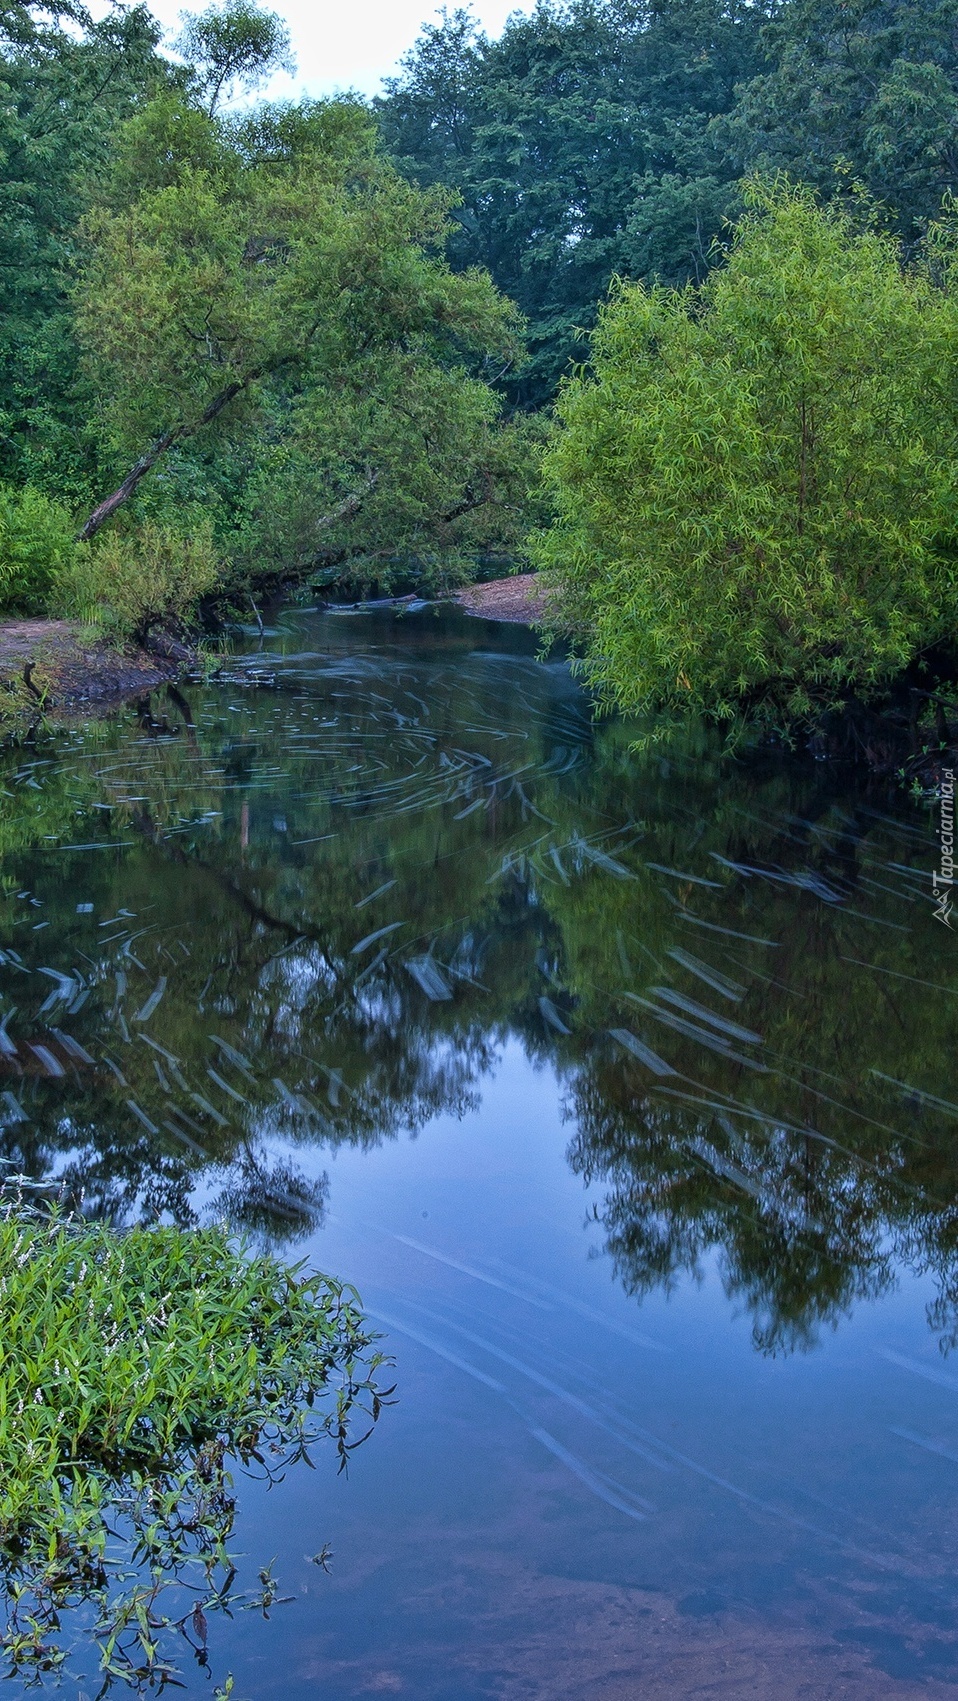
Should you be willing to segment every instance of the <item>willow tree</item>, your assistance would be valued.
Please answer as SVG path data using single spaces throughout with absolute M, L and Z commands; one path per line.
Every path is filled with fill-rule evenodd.
M 942 227 L 923 267 L 903 271 L 894 242 L 854 223 L 842 209 L 820 207 L 811 192 L 782 183 L 754 186 L 728 262 L 697 291 L 621 285 L 602 314 L 588 368 L 565 388 L 559 406 L 561 429 L 545 466 L 556 518 L 536 549 L 558 592 L 559 620 L 582 637 L 587 672 L 602 692 L 621 707 L 702 708 L 728 716 L 744 698 L 774 714 L 801 712 L 885 684 L 928 647 L 953 634 L 957 609 L 958 486 L 953 475 L 958 436 L 958 316 L 953 239 Z
M 413 188 L 377 153 L 373 128 L 362 108 L 343 102 L 264 109 L 240 122 L 222 121 L 166 95 L 125 127 L 109 192 L 84 222 L 85 257 L 78 293 L 78 324 L 107 450 L 117 469 L 117 483 L 88 517 L 83 536 L 92 537 L 161 463 L 165 474 L 155 500 L 217 500 L 243 516 L 248 530 L 268 510 L 273 546 L 307 556 L 320 554 L 343 525 L 358 525 L 367 508 L 403 512 L 412 495 L 421 499 L 416 519 L 424 529 L 488 501 L 498 453 L 494 435 L 499 406 L 484 375 L 520 356 L 518 317 L 483 273 L 452 274 L 443 258 L 450 194 Z M 296 537 L 285 537 L 290 504 L 274 495 L 290 488 L 290 466 L 297 498 Z

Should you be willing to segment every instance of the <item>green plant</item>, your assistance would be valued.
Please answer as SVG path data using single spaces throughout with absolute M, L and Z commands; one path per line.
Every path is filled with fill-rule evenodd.
M 0 484 L 0 608 L 12 614 L 45 614 L 57 581 L 72 570 L 76 555 L 73 521 L 66 507 L 30 485 L 15 489 L 7 484 Z
M 222 1230 L 134 1229 L 120 1237 L 105 1227 L 27 1218 L 17 1209 L 0 1221 L 0 1575 L 9 1615 L 2 1646 L 15 1671 L 59 1669 L 67 1655 L 61 1627 L 65 1607 L 92 1601 L 98 1610 L 97 1634 L 104 1674 L 138 1684 L 172 1675 L 163 1634 L 192 1622 L 205 1646 L 205 1610 L 234 1603 L 232 1566 L 226 1547 L 235 1511 L 228 1465 L 235 1460 L 276 1472 L 330 1434 L 344 1465 L 355 1444 L 351 1428 L 359 1411 L 372 1423 L 381 1409 L 374 1376 L 381 1363 L 350 1288 L 267 1257 L 246 1257 Z M 161 1596 L 177 1586 L 181 1595 L 172 1613 L 161 1608 Z
M 105 435 L 125 476 L 89 515 L 81 535 L 91 539 L 139 488 L 176 515 L 184 501 L 222 515 L 219 540 L 250 547 L 259 569 L 265 544 L 267 571 L 311 570 L 367 551 L 386 529 L 391 552 L 412 529 L 424 550 L 433 550 L 454 518 L 488 503 L 496 485 L 498 399 L 484 376 L 521 356 L 518 316 L 481 273 L 453 274 L 441 257 L 454 196 L 415 190 L 378 154 L 371 119 L 355 103 L 313 103 L 263 109 L 228 126 L 167 98 L 147 105 L 117 140 L 115 181 L 84 223 L 76 300 L 78 330 Z
M 623 0 L 540 0 L 528 15 L 513 11 L 498 39 L 489 40 L 468 8 L 449 8 L 438 23 L 426 23 L 375 107 L 388 148 L 417 182 L 444 182 L 460 192 L 463 205 L 451 233 L 449 252 L 456 267 L 482 266 L 521 310 L 529 323 L 529 361 L 506 379 L 511 396 L 525 407 L 547 405 L 576 351 L 577 333 L 595 322 L 596 306 L 617 271 L 676 283 L 705 276 L 714 237 L 738 200 L 739 156 L 715 144 L 714 125 L 767 63 L 760 28 L 771 9 L 767 0 L 658 0 L 652 5 Z
M 199 600 L 216 586 L 221 574 L 221 564 L 214 547 L 210 528 L 200 525 L 187 535 L 168 525 L 147 519 L 131 531 L 107 533 L 92 546 L 79 546 L 60 582 L 60 600 L 66 611 L 94 627 L 101 626 L 142 642 L 154 626 L 191 620 Z
M 958 431 L 958 311 L 951 236 L 939 232 L 930 264 L 903 271 L 895 244 L 836 207 L 821 208 L 811 192 L 780 180 L 752 186 L 729 260 L 698 292 L 620 285 L 600 319 L 589 367 L 567 385 L 558 404 L 562 429 L 544 461 L 556 519 L 534 546 L 559 595 L 557 623 L 581 636 L 586 673 L 605 697 L 624 709 L 706 710 L 730 719 L 743 702 L 773 717 L 800 715 L 884 685 L 926 647 L 953 633 L 958 601 L 955 568 L 958 516 L 954 463 Z
M 252 0 L 222 0 L 199 14 L 182 13 L 183 29 L 174 47 L 191 65 L 197 88 L 212 114 L 219 101 L 236 85 L 244 92 L 260 86 L 277 68 L 293 73 L 296 64 L 291 55 L 289 32 L 279 15 L 261 10 Z

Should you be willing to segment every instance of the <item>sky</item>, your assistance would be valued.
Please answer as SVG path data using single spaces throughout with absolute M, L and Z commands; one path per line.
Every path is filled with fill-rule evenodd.
M 353 89 L 367 95 L 378 93 L 382 78 L 389 75 L 416 38 L 423 21 L 438 21 L 438 8 L 432 9 L 429 0 L 333 0 L 332 4 L 314 0 L 265 0 L 266 7 L 281 14 L 289 28 L 297 64 L 296 76 L 278 75 L 264 92 L 275 98 L 288 98 L 303 93 L 315 96 Z M 498 34 L 511 11 L 531 12 L 533 0 L 476 0 L 471 9 L 489 35 Z M 206 9 L 207 0 L 148 0 L 152 12 L 166 29 L 175 34 L 182 9 L 198 12 Z M 450 0 L 450 11 L 457 1 Z

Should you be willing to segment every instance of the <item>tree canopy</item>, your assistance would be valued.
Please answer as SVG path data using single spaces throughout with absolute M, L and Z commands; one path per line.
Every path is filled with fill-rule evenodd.
M 784 170 L 828 195 L 837 192 L 848 177 L 861 182 L 885 207 L 890 226 L 912 244 L 940 208 L 943 195 L 958 183 L 958 6 L 950 0 L 788 0 L 764 32 L 772 67 L 745 87 L 722 133 L 738 169 Z
M 426 26 L 376 108 L 388 145 L 416 181 L 452 183 L 463 195 L 452 253 L 455 264 L 483 264 L 529 318 L 532 357 L 511 392 L 525 407 L 546 401 L 577 352 L 577 333 L 594 325 L 597 305 L 615 276 L 676 285 L 703 281 L 727 241 L 727 220 L 741 212 L 740 179 L 784 170 L 830 199 L 860 182 L 883 206 L 888 227 L 914 244 L 956 180 L 955 136 L 958 131 L 958 4 L 953 0 L 757 0 L 541 0 L 530 16 L 513 15 L 498 40 L 488 40 L 465 9 Z
M 654 5 L 625 0 L 542 0 L 530 17 L 513 15 L 499 39 L 491 42 L 462 8 L 425 28 L 377 107 L 387 144 L 417 180 L 450 182 L 463 196 L 451 251 L 455 264 L 482 264 L 529 319 L 531 359 L 515 390 L 525 405 L 537 405 L 550 395 L 574 351 L 578 329 L 593 322 L 596 306 L 616 272 L 656 273 L 672 282 L 705 276 L 712 242 L 737 201 L 733 176 L 711 142 L 710 123 L 733 107 L 736 88 L 766 64 L 760 29 L 770 7 L 731 0 L 660 0 Z
M 168 509 L 198 502 L 219 511 L 234 547 L 302 563 L 332 558 L 358 526 L 366 551 L 438 548 L 443 524 L 495 500 L 494 428 L 500 406 L 483 374 L 521 356 L 516 312 L 479 271 L 452 273 L 442 256 L 450 198 L 447 191 L 414 188 L 379 154 L 371 120 L 357 104 L 307 103 L 221 124 L 173 94 L 154 101 L 127 127 L 106 194 L 85 220 L 77 325 L 106 443 L 122 480 L 86 521 L 91 537 L 165 456 L 163 481 L 147 499 Z
M 157 50 L 160 31 L 143 5 L 109 15 L 78 34 L 30 7 L 10 5 L 3 8 L 0 47 L 0 477 L 34 481 L 62 496 L 75 497 L 91 475 L 96 453 L 88 423 L 90 399 L 79 377 L 69 282 L 77 226 L 99 173 L 105 170 L 117 126 L 167 73 Z M 82 20 L 82 11 L 57 7 L 58 18 Z
M 228 0 L 227 4 L 213 5 L 201 14 L 185 14 L 183 29 L 175 44 L 177 50 L 192 68 L 196 84 L 207 104 L 211 116 L 221 100 L 235 90 L 250 91 L 258 87 L 277 69 L 294 70 L 289 31 L 278 14 L 263 11 L 250 0 Z

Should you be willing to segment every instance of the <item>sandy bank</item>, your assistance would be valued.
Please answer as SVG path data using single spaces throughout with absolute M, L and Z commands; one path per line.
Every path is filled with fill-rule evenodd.
M 467 612 L 489 619 L 519 623 L 532 624 L 543 616 L 546 601 L 539 586 L 538 574 L 527 573 L 474 584 L 456 593 L 456 600 Z

